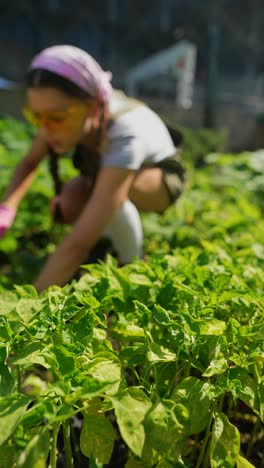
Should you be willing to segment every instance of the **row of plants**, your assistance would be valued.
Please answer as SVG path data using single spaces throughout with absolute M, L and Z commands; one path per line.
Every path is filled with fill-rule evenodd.
M 199 169 L 186 141 L 183 153 L 188 169 L 188 178 L 185 192 L 176 206 L 170 208 L 162 215 L 142 215 L 145 237 L 145 259 L 120 268 L 113 257 L 108 256 L 107 260 L 83 266 L 81 273 L 63 288 L 53 287 L 39 295 L 30 283 L 36 271 L 64 233 L 64 229 L 51 223 L 47 206 L 52 186 L 44 163 L 30 192 L 24 201 L 13 228 L 0 243 L 2 259 L 0 284 L 0 467 L 82 467 L 171 468 L 184 467 L 241 468 L 260 467 L 264 462 L 263 447 L 264 423 L 264 339 L 263 263 L 264 259 L 263 182 L 264 157 L 262 152 L 233 155 L 210 152 Z M 30 131 L 24 124 L 9 119 L 0 121 L 0 134 L 1 188 L 3 192 L 12 170 L 29 143 Z M 69 162 L 65 159 L 62 170 L 65 179 L 73 174 Z

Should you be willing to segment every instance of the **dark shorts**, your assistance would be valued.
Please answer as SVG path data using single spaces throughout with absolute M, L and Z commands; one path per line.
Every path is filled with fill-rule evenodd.
M 155 164 L 155 167 L 160 167 L 163 172 L 163 180 L 165 185 L 167 189 L 172 203 L 176 201 L 183 192 L 186 178 L 185 174 L 185 170 L 180 160 L 178 153 L 176 154 L 159 162 L 159 163 Z

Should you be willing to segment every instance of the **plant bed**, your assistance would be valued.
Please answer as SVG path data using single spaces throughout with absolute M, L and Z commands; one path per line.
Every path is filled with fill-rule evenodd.
M 115 258 L 110 256 L 102 261 L 105 251 L 99 249 L 77 276 L 63 288 L 53 287 L 39 295 L 31 284 L 34 274 L 67 231 L 53 224 L 45 208 L 52 189 L 44 164 L 32 190 L 22 205 L 14 226 L 0 243 L 0 467 L 25 468 L 66 467 L 151 468 L 207 468 L 246 468 L 263 466 L 263 426 L 264 390 L 263 363 L 264 323 L 263 292 L 264 232 L 261 179 L 263 156 L 258 152 L 238 155 L 212 154 L 204 158 L 205 165 L 198 169 L 186 154 L 189 175 L 186 190 L 176 206 L 170 208 L 162 215 L 143 215 L 145 261 L 137 261 L 120 268 Z M 2 154 L 8 172 L 8 154 L 12 150 L 18 159 L 19 151 L 5 144 Z M 26 239 L 21 250 L 21 234 L 24 230 Z

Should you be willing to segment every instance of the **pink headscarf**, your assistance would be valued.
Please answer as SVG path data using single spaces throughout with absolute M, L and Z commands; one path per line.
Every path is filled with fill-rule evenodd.
M 112 76 L 112 72 L 105 72 L 93 58 L 93 57 L 83 50 L 74 46 L 66 45 L 57 45 L 45 49 L 34 57 L 30 66 L 30 70 L 38 68 L 48 70 L 66 78 L 74 83 L 89 94 L 90 96 L 98 98 L 101 102 L 108 102 L 112 91 L 111 80 Z

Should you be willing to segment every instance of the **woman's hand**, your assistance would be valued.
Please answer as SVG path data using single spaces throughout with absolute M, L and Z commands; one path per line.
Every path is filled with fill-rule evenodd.
M 0 238 L 2 238 L 5 234 L 8 229 L 12 226 L 16 213 L 15 209 L 6 206 L 2 204 L 0 206 Z

